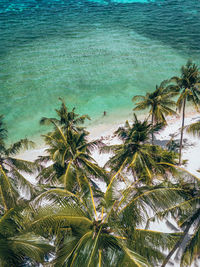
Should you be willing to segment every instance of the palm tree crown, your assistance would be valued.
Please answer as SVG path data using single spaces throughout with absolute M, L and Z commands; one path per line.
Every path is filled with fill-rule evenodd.
M 52 185 L 65 182 L 65 187 L 68 182 L 71 184 L 75 183 L 77 180 L 76 178 L 78 173 L 84 174 L 91 178 L 102 177 L 102 179 L 106 179 L 106 175 L 102 168 L 100 168 L 92 157 L 91 152 L 95 149 L 104 145 L 100 140 L 88 141 L 88 132 L 84 131 L 79 132 L 69 127 L 67 128 L 64 126 L 59 127 L 54 121 L 55 130 L 43 136 L 48 148 L 46 149 L 47 155 L 41 157 L 36 161 L 41 163 L 50 161 L 53 163 L 48 166 L 44 168 L 38 175 L 38 179 L 40 183 L 47 182 Z
M 163 162 L 175 163 L 176 153 L 167 151 L 158 146 L 149 144 L 149 136 L 154 133 L 160 130 L 162 126 L 162 124 L 153 125 L 146 120 L 142 122 L 138 120 L 136 115 L 134 113 L 134 121 L 132 127 L 127 120 L 125 127 L 121 127 L 115 132 L 122 141 L 122 144 L 109 146 L 102 148 L 102 151 L 106 152 L 111 150 L 114 154 L 108 161 L 105 166 L 108 167 L 113 171 L 120 172 L 124 170 L 131 171 L 135 180 L 139 178 L 147 183 L 151 183 L 154 177 L 163 176 L 164 172 L 166 175 L 168 170 L 172 171 L 173 169 L 158 163 Z
M 34 215 L 30 224 L 30 229 L 40 234 L 51 234 L 57 245 L 56 255 L 53 262 L 54 266 L 62 267 L 83 265 L 84 266 L 136 266 L 145 267 L 158 264 L 164 259 L 163 249 L 167 249 L 172 248 L 179 238 L 180 234 L 168 234 L 144 229 L 141 225 L 145 220 L 147 214 L 145 210 L 147 206 L 153 211 L 160 211 L 183 199 L 176 193 L 181 189 L 171 186 L 171 188 L 160 185 L 156 187 L 149 187 L 145 186 L 138 188 L 133 184 L 117 193 L 117 183 L 112 179 L 104 194 L 95 194 L 91 187 L 88 195 L 85 191 L 83 182 L 78 193 L 72 195 L 64 189 L 56 192 L 58 198 L 54 197 L 53 205 L 42 208 L 36 208 L 37 212 Z
M 56 112 L 59 118 L 60 119 L 54 118 L 47 118 L 45 117 L 41 118 L 40 123 L 42 125 L 51 125 L 52 123 L 56 123 L 57 125 L 61 125 L 65 127 L 65 128 L 69 128 L 68 127 L 76 131 L 83 131 L 85 127 L 81 127 L 80 124 L 84 124 L 84 123 L 86 119 L 90 120 L 90 117 L 87 115 L 82 115 L 80 116 L 79 114 L 75 113 L 75 108 L 72 109 L 72 111 L 68 111 L 68 109 L 65 104 L 64 100 L 61 98 L 58 99 L 62 102 L 60 109 L 56 109 Z
M 177 105 L 180 112 L 182 108 L 182 123 L 181 134 L 180 143 L 179 160 L 179 164 L 181 164 L 182 142 L 183 144 L 183 133 L 184 127 L 185 113 L 186 103 L 189 102 L 198 110 L 200 102 L 200 73 L 197 65 L 192 63 L 193 62 L 189 60 L 185 66 L 182 66 L 181 71 L 181 76 L 179 77 L 176 76 L 171 78 L 171 81 L 176 83 L 175 84 L 174 89 L 179 90 L 180 94 L 180 95 L 177 101 Z
M 167 124 L 165 117 L 166 116 L 176 114 L 175 111 L 171 108 L 175 106 L 175 102 L 170 98 L 174 97 L 177 93 L 173 90 L 170 90 L 170 86 L 165 86 L 167 85 L 167 81 L 163 81 L 160 85 L 161 86 L 156 86 L 156 90 L 154 92 L 150 93 L 146 93 L 146 95 L 144 96 L 138 95 L 133 97 L 132 101 L 134 102 L 140 100 L 140 101 L 136 103 L 136 107 L 132 110 L 140 110 L 149 109 L 149 114 L 151 117 L 151 122 L 153 126 L 156 123 L 160 123 Z M 153 142 L 153 132 L 152 134 L 152 144 Z

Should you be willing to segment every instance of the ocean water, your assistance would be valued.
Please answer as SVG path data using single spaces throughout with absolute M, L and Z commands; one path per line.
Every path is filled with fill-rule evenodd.
M 39 119 L 43 116 L 55 116 L 54 109 L 60 105 L 58 98 L 63 97 L 70 108 L 77 106 L 77 112 L 89 114 L 92 119 L 91 123 L 103 122 L 102 114 L 106 110 L 108 115 L 117 120 L 122 116 L 126 117 L 131 112 L 133 105 L 131 98 L 137 94 L 144 94 L 148 91 L 152 91 L 162 80 L 178 74 L 181 66 L 191 57 L 198 65 L 200 61 L 200 0 L 89 0 L 0 0 L 0 114 L 4 114 L 9 132 L 9 140 L 14 141 L 26 137 L 37 137 L 46 130 L 39 125 Z

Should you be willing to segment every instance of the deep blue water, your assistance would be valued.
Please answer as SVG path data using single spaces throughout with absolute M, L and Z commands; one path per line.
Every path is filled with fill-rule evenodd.
M 129 114 L 132 108 L 131 97 L 136 94 L 141 94 L 154 89 L 156 84 L 178 73 L 181 66 L 191 57 L 198 65 L 200 61 L 200 0 L 171 0 L 139 1 L 107 0 L 101 1 L 61 0 L 23 0 L 1 0 L 0 6 L 0 113 L 4 114 L 10 133 L 10 139 L 15 140 L 19 138 L 39 135 L 42 131 L 38 123 L 41 116 L 52 116 L 54 108 L 58 106 L 58 96 L 64 97 L 70 107 L 76 105 L 81 113 L 89 113 L 93 119 L 99 120 L 104 110 L 117 119 L 119 116 Z

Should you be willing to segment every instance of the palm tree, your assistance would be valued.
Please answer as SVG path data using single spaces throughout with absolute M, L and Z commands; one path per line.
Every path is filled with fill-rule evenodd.
M 120 127 L 115 133 L 122 140 L 122 144 L 103 147 L 102 150 L 104 152 L 112 151 L 114 154 L 108 161 L 105 166 L 110 168 L 113 171 L 118 173 L 119 176 L 123 170 L 127 171 L 131 171 L 135 179 L 139 178 L 147 183 L 152 183 L 154 177 L 155 178 L 162 177 L 168 173 L 173 171 L 173 168 L 169 168 L 169 166 L 164 166 L 159 163 L 164 162 L 175 163 L 176 153 L 165 150 L 158 146 L 149 144 L 149 136 L 153 133 L 159 131 L 163 124 L 158 124 L 154 126 L 146 120 L 142 122 L 138 120 L 136 115 L 134 113 L 134 121 L 132 127 L 127 121 L 124 127 Z
M 136 107 L 132 110 L 138 111 L 142 110 L 149 109 L 149 114 L 151 117 L 151 122 L 153 126 L 156 123 L 160 123 L 167 124 L 165 117 L 166 116 L 173 115 L 177 113 L 171 108 L 175 106 L 175 102 L 170 98 L 174 97 L 177 93 L 177 92 L 173 90 L 171 90 L 171 86 L 167 86 L 168 81 L 164 81 L 159 85 L 161 86 L 156 86 L 156 90 L 154 92 L 150 93 L 146 93 L 146 95 L 145 96 L 139 95 L 133 97 L 132 101 L 134 102 L 140 100 L 140 101 L 136 103 Z M 152 145 L 154 142 L 154 135 L 152 131 Z
M 7 135 L 7 131 L 3 122 L 3 115 L 0 118 L 0 190 L 0 266 L 4 267 L 9 266 L 22 266 L 27 263 L 31 266 L 36 266 L 40 263 L 44 262 L 45 256 L 52 248 L 45 239 L 31 232 L 25 231 L 25 228 L 23 215 L 26 213 L 24 208 L 28 206 L 28 200 L 24 199 L 20 194 L 22 188 L 24 193 L 31 193 L 31 197 L 35 196 L 36 191 L 33 185 L 24 177 L 22 173 L 33 173 L 37 168 L 34 163 L 15 158 L 15 154 L 18 153 L 21 148 L 27 148 L 34 144 L 26 139 L 25 138 L 8 147 L 6 146 L 5 141 Z
M 49 245 L 45 239 L 37 235 L 32 232 L 26 232 L 23 222 L 22 214 L 19 207 L 17 208 L 12 208 L 8 210 L 2 215 L 0 217 L 0 266 L 2 267 L 13 266 L 17 267 L 24 266 L 24 264 L 29 263 L 28 267 L 29 266 L 38 266 L 38 263 L 43 263 L 45 259 L 45 255 L 52 250 L 52 246 Z
M 180 140 L 179 161 L 179 166 L 181 163 L 182 150 L 183 138 L 184 125 L 185 117 L 185 111 L 187 102 L 190 102 L 198 111 L 198 107 L 200 102 L 199 96 L 200 98 L 200 92 L 199 88 L 200 84 L 199 85 L 200 79 L 200 73 L 197 65 L 192 63 L 192 61 L 188 60 L 187 64 L 181 68 L 181 76 L 179 77 L 176 76 L 171 78 L 171 81 L 175 82 L 176 85 L 173 87 L 180 91 L 180 95 L 177 101 L 177 105 L 180 113 L 181 109 L 182 111 L 182 120 L 181 135 Z
M 54 118 L 47 118 L 45 117 L 41 118 L 40 123 L 42 125 L 51 125 L 54 123 L 56 123 L 56 125 L 61 125 L 65 127 L 66 128 L 70 128 L 74 130 L 75 131 L 83 131 L 84 129 L 85 128 L 78 125 L 83 124 L 85 124 L 84 123 L 86 119 L 90 120 L 90 117 L 87 115 L 82 115 L 80 116 L 79 114 L 75 113 L 75 108 L 72 109 L 72 111 L 68 111 L 68 109 L 65 104 L 64 100 L 61 98 L 58 99 L 62 102 L 60 109 L 56 109 L 56 112 L 59 118 L 60 119 Z
M 80 132 L 75 131 L 70 128 L 60 127 L 54 122 L 55 130 L 45 135 L 44 136 L 45 143 L 48 147 L 46 150 L 47 156 L 40 157 L 37 162 L 44 162 L 51 161 L 54 163 L 49 166 L 43 169 L 41 173 L 37 176 L 40 183 L 47 182 L 53 185 L 60 182 L 63 183 L 74 184 L 72 183 L 76 181 L 75 177 L 78 172 L 86 175 L 94 179 L 97 176 L 106 179 L 105 172 L 100 168 L 92 157 L 91 154 L 92 151 L 97 148 L 103 146 L 102 142 L 98 140 L 93 141 L 89 142 L 87 139 L 89 134 L 86 131 Z
M 84 115 L 80 116 L 75 113 L 75 108 L 71 111 L 69 111 L 64 102 L 63 99 L 59 98 L 62 102 L 61 108 L 58 110 L 56 110 L 59 119 L 53 118 L 47 118 L 43 117 L 39 122 L 43 125 L 45 124 L 54 126 L 54 130 L 43 136 L 46 143 L 48 147 L 46 150 L 47 156 L 40 157 L 36 162 L 41 163 L 54 162 L 44 169 L 37 177 L 40 183 L 48 182 L 52 185 L 58 182 L 58 178 L 62 184 L 64 178 L 66 182 L 66 178 L 68 175 L 68 185 L 70 182 L 72 186 L 73 182 L 75 182 L 75 178 L 78 172 L 85 172 L 93 177 L 101 174 L 106 180 L 106 175 L 98 165 L 97 165 L 95 161 L 91 156 L 91 152 L 95 149 L 102 146 L 104 144 L 99 140 L 88 142 L 88 138 L 89 132 L 86 131 L 84 127 L 80 127 L 79 125 L 84 123 L 86 119 L 90 119 L 88 115 Z
M 174 253 L 179 249 L 181 253 L 181 266 L 191 266 L 195 262 L 198 264 L 200 252 L 200 192 L 200 178 L 193 175 L 187 171 L 181 168 L 182 174 L 182 178 L 186 172 L 186 181 L 183 180 L 181 183 L 181 186 L 185 192 L 183 196 L 184 200 L 177 205 L 173 206 L 169 209 L 164 212 L 164 215 L 169 215 L 170 214 L 174 217 L 177 222 L 178 226 L 183 230 L 183 234 L 169 253 L 163 262 L 162 267 L 166 266 L 166 265 Z M 160 219 L 162 214 L 159 214 Z
M 64 189 L 56 192 L 58 199 L 53 201 L 54 205 L 44 207 L 43 209 L 39 208 L 30 225 L 30 229 L 40 234 L 46 232 L 46 236 L 49 233 L 56 242 L 56 256 L 52 263 L 55 267 L 74 266 L 119 266 L 147 266 L 156 265 L 164 259 L 163 250 L 172 248 L 179 238 L 180 234 L 168 234 L 145 229 L 140 225 L 145 222 L 147 207 L 155 212 L 163 209 L 175 203 L 182 198 L 177 193 L 180 189 L 176 187 L 167 188 L 161 185 L 154 187 L 145 187 L 136 188 L 133 183 L 124 190 L 116 190 L 116 180 L 112 179 L 104 194 L 95 195 L 86 178 L 89 189 L 89 194 L 85 194 L 84 186 L 80 186 L 80 191 L 75 194 L 73 194 Z
M 191 124 L 187 126 L 187 132 L 193 134 L 195 136 L 196 136 L 200 137 L 200 121 L 198 121 L 196 122 Z
M 0 179 L 0 198 L 4 204 L 4 207 L 7 200 L 10 200 L 10 206 L 7 202 L 7 209 L 15 203 L 16 203 L 20 190 L 23 190 L 23 193 L 30 197 L 35 194 L 35 189 L 33 185 L 25 178 L 24 174 L 33 174 L 35 171 L 40 169 L 38 165 L 32 162 L 20 159 L 16 157 L 21 149 L 27 149 L 34 146 L 34 143 L 26 139 L 22 139 L 9 146 L 6 145 L 5 140 L 7 137 L 7 132 L 4 125 L 3 120 L 3 116 L 0 116 Z

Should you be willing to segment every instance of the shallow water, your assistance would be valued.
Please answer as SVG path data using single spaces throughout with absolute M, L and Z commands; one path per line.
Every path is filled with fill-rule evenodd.
M 79 113 L 88 113 L 94 121 L 102 120 L 103 111 L 106 110 L 108 115 L 115 114 L 116 121 L 121 116 L 130 113 L 133 106 L 131 99 L 133 95 L 140 94 L 153 90 L 161 81 L 179 73 L 180 66 L 184 64 L 189 57 L 199 64 L 200 60 L 199 48 L 200 40 L 200 0 L 159 0 L 155 1 L 113 0 L 97 1 L 59 0 L 14 0 L 1 0 L 0 8 L 0 113 L 4 114 L 8 127 L 11 141 L 26 137 L 37 136 L 45 130 L 37 123 L 42 116 L 53 116 L 55 107 L 59 107 L 58 97 L 63 97 L 70 107 L 76 106 Z

